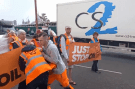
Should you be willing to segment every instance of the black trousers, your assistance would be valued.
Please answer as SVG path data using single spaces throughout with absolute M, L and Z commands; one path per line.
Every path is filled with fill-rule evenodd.
M 95 60 L 94 62 L 93 60 L 92 71 L 96 71 L 94 72 L 98 71 L 98 67 L 97 66 L 98 60 Z
M 21 82 L 20 81 L 18 88 L 19 89 L 26 89 L 26 80 L 25 80 Z
M 41 74 L 40 75 L 26 86 L 27 88 L 25 89 L 36 89 L 38 87 L 40 89 L 47 89 L 48 79 L 49 74 L 50 73 L 46 72 Z

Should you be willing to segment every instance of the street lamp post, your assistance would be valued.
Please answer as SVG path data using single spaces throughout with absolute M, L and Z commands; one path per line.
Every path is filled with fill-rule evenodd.
M 36 25 L 36 33 L 38 29 L 38 25 L 37 12 L 37 4 L 36 0 L 35 1 L 35 13 Z

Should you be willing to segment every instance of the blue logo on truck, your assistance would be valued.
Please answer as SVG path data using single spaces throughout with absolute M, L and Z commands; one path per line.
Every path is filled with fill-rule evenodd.
M 113 6 L 113 3 L 105 1 L 101 1 L 101 2 L 96 3 L 91 7 L 89 8 L 87 12 L 89 12 L 87 13 L 85 12 L 79 14 L 76 18 L 76 24 L 79 28 L 84 29 L 88 28 L 86 27 L 82 27 L 78 25 L 77 21 L 79 16 L 83 14 L 87 14 L 88 16 L 88 13 L 91 13 L 93 13 L 92 18 L 94 20 L 98 22 L 92 27 L 91 28 L 90 30 L 85 33 L 86 36 L 90 36 L 91 35 L 95 32 L 98 32 L 100 34 L 116 34 L 117 32 L 117 26 L 115 27 L 109 28 L 103 31 L 101 31 L 102 26 L 105 26 L 108 21 L 108 20 L 106 19 L 111 18 L 112 12 L 115 8 L 115 6 Z M 95 14 L 101 13 L 103 12 L 95 12 L 95 11 L 101 4 L 105 5 L 105 12 L 103 13 L 103 17 L 99 18 L 101 19 L 99 20 L 94 17 Z

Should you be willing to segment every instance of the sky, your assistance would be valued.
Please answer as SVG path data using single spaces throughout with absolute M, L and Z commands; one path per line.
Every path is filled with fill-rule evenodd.
M 23 21 L 27 21 L 29 18 L 30 22 L 36 21 L 35 20 L 35 7 L 34 0 L 0 0 L 0 20 L 2 19 L 11 21 L 16 20 L 17 20 L 17 24 L 21 24 L 23 19 L 25 20 Z M 48 19 L 53 22 L 56 21 L 56 11 L 57 7 L 56 9 L 57 4 L 72 2 L 81 1 L 85 1 L 83 0 L 37 0 L 37 11 L 39 12 L 37 12 L 40 16 L 42 13 L 46 13 Z

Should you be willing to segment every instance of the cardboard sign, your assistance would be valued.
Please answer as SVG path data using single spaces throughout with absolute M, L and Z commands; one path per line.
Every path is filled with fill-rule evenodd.
M 22 81 L 26 79 L 25 78 L 24 72 L 21 71 L 19 65 L 19 57 L 21 53 L 21 49 L 23 48 L 19 48 L 14 50 L 0 55 L 0 89 L 9 89 L 13 87 Z
M 101 60 L 101 56 L 100 43 L 82 43 L 76 42 L 69 45 L 69 65 L 71 65 L 83 63 L 95 60 Z

